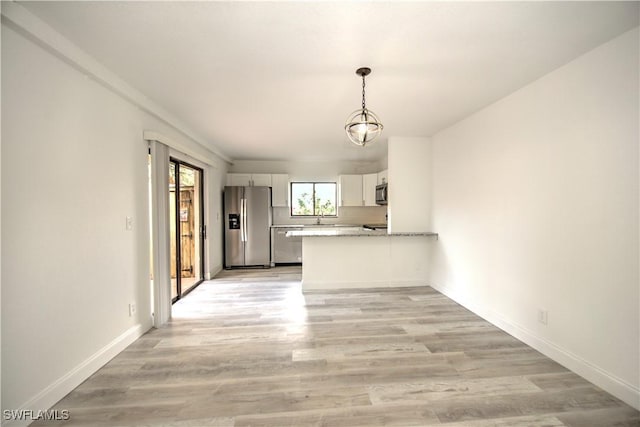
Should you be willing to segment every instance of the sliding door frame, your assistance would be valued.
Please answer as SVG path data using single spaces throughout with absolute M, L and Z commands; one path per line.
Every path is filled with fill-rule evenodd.
M 169 162 L 175 164 L 175 174 L 174 178 L 175 182 L 175 224 L 176 234 L 175 238 L 176 256 L 176 278 L 177 294 L 175 298 L 172 298 L 172 303 L 174 303 L 182 298 L 202 283 L 205 279 L 205 253 L 206 225 L 204 221 L 205 217 L 204 178 L 204 169 L 170 155 Z M 182 290 L 182 243 L 180 225 L 180 166 L 185 166 L 191 169 L 196 170 L 199 174 L 199 190 L 197 196 L 200 200 L 199 204 L 199 208 L 196 214 L 199 215 L 199 228 L 196 232 L 199 243 L 199 255 L 199 269 L 200 275 L 193 286 L 184 292 Z

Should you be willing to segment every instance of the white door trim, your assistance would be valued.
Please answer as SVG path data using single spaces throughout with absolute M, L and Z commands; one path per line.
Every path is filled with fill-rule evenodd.
M 149 141 L 151 157 L 151 221 L 153 277 L 153 310 L 154 316 L 153 321 L 154 327 L 160 327 L 171 319 L 171 302 L 170 253 L 169 206 L 169 147 L 155 140 Z

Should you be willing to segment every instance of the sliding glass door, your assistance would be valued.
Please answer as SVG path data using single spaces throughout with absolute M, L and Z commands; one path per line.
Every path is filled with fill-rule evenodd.
M 171 293 L 172 301 L 175 302 L 191 290 L 203 280 L 204 262 L 204 247 L 205 229 L 203 221 L 203 199 L 202 170 L 196 167 L 172 158 L 170 162 L 169 185 L 171 259 Z

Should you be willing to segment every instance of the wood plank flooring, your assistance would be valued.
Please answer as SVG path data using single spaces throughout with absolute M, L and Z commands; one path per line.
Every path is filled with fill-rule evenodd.
M 173 307 L 173 320 L 164 328 L 151 330 L 58 403 L 56 409 L 68 409 L 72 418 L 65 422 L 38 422 L 33 425 L 96 426 L 394 426 L 505 427 L 520 426 L 640 426 L 640 413 L 448 299 L 429 287 L 380 290 L 338 290 L 301 294 L 299 266 L 262 270 L 223 271 L 215 280 L 205 282 Z

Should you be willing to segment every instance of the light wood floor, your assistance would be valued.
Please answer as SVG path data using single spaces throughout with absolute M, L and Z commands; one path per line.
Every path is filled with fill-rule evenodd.
M 207 281 L 174 306 L 174 318 L 167 327 L 150 331 L 62 400 L 55 408 L 70 410 L 71 421 L 48 425 L 127 426 L 422 426 L 437 425 L 475 427 L 486 426 L 640 426 L 640 413 L 429 288 L 358 290 L 300 293 L 300 267 L 287 267 L 278 269 L 222 272 L 214 281 Z

